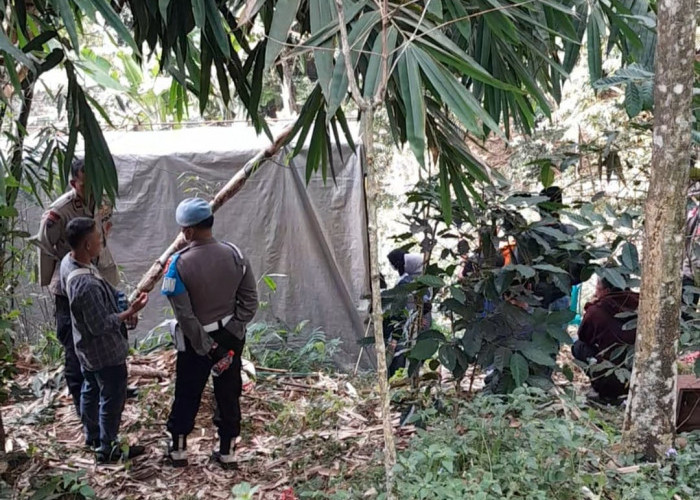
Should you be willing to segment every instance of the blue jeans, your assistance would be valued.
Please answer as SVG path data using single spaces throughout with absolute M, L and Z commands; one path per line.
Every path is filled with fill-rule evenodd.
M 106 367 L 96 371 L 83 370 L 84 381 L 81 393 L 81 416 L 87 444 L 100 442 L 99 452 L 111 453 L 112 445 L 116 442 L 122 414 L 125 405 L 127 381 L 127 368 L 125 363 L 117 366 Z

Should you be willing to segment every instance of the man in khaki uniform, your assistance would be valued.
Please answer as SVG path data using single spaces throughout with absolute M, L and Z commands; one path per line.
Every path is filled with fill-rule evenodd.
M 214 451 L 214 459 L 224 468 L 234 467 L 235 440 L 240 435 L 241 355 L 245 341 L 247 323 L 253 319 L 258 307 L 256 280 L 249 262 L 234 244 L 217 241 L 212 235 L 213 215 L 209 203 L 200 198 L 192 198 L 183 201 L 177 208 L 176 219 L 189 245 L 172 257 L 166 265 L 162 288 L 162 292 L 170 301 L 183 336 L 175 335 L 177 352 L 175 395 L 167 427 L 173 438 L 169 456 L 174 466 L 187 466 L 186 436 L 193 430 L 202 394 L 211 372 L 214 376 L 213 385 L 217 405 L 214 420 L 220 438 L 218 451 Z
M 58 198 L 42 216 L 39 232 L 32 240 L 39 247 L 39 270 L 41 286 L 48 286 L 55 299 L 55 313 L 57 337 L 65 349 L 65 378 L 77 412 L 80 414 L 80 396 L 83 379 L 80 364 L 75 352 L 68 299 L 60 284 L 60 261 L 70 250 L 66 237 L 66 227 L 70 221 L 78 217 L 86 217 L 95 219 L 97 227 L 103 237 L 103 249 L 95 263 L 100 273 L 111 285 L 116 286 L 119 281 L 118 269 L 106 244 L 106 237 L 111 227 L 111 207 L 105 206 L 96 211 L 94 200 L 85 200 L 85 185 L 84 164 L 83 160 L 75 160 L 71 167 L 71 190 Z

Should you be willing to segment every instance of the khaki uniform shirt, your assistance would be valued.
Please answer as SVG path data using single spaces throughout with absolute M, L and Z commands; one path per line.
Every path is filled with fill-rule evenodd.
M 38 234 L 33 238 L 33 242 L 39 246 L 39 270 L 41 286 L 48 286 L 50 291 L 56 295 L 65 295 L 60 284 L 60 262 L 65 255 L 71 251 L 66 238 L 66 226 L 73 219 L 79 217 L 94 218 L 98 229 L 103 235 L 103 249 L 95 264 L 101 274 L 113 287 L 119 283 L 119 275 L 117 266 L 107 245 L 106 236 L 106 227 L 112 215 L 112 208 L 104 204 L 98 212 L 84 204 L 75 191 L 71 189 L 56 200 L 43 215 Z
M 212 239 L 195 241 L 173 256 L 167 263 L 161 292 L 168 297 L 183 333 L 189 340 L 194 350 L 201 355 L 206 355 L 212 347 L 213 340 L 202 327 L 232 315 L 232 319 L 224 327 L 239 340 L 245 338 L 247 323 L 253 319 L 258 307 L 256 279 L 248 261 L 235 246 Z

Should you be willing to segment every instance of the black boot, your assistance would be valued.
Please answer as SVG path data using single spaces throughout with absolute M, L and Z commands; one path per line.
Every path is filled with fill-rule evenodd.
M 174 467 L 183 467 L 188 465 L 186 435 L 180 435 L 172 434 L 172 441 L 169 445 L 168 450 L 168 457 Z
M 237 465 L 235 461 L 235 439 L 230 439 L 220 438 L 220 443 L 219 450 L 214 452 L 212 458 L 224 469 L 229 470 L 236 469 Z

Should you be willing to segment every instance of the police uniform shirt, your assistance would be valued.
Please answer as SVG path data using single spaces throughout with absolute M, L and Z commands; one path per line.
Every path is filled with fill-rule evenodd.
M 112 211 L 111 207 L 104 205 L 96 213 L 80 199 L 75 190 L 71 190 L 58 198 L 42 216 L 39 233 L 32 239 L 39 247 L 40 286 L 48 286 L 50 291 L 56 295 L 64 295 L 60 283 L 60 261 L 70 250 L 66 237 L 66 226 L 73 219 L 79 217 L 95 218 L 99 230 L 103 236 L 103 249 L 97 260 L 96 265 L 100 273 L 113 287 L 119 283 L 119 276 L 116 264 L 107 245 L 104 228 L 104 224 L 110 220 Z
M 256 281 L 249 262 L 235 246 L 212 239 L 194 241 L 168 261 L 162 287 L 162 293 L 168 297 L 183 333 L 189 339 L 193 349 L 200 355 L 206 355 L 211 348 L 213 340 L 201 327 L 220 321 L 228 316 L 233 316 L 224 327 L 239 339 L 245 338 L 246 326 L 254 317 L 258 306 Z

